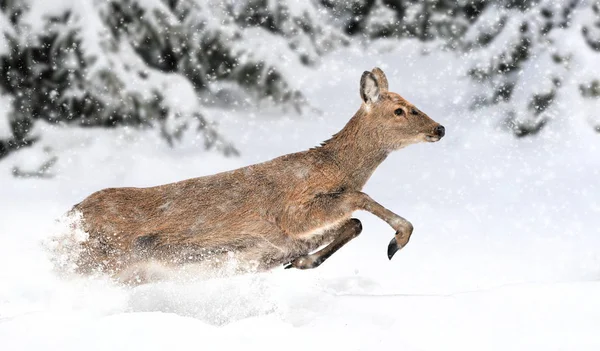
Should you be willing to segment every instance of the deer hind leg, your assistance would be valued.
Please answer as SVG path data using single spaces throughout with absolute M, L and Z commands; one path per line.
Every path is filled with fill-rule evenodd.
M 339 228 L 336 231 L 335 239 L 322 249 L 312 254 L 301 256 L 288 263 L 284 268 L 312 269 L 319 266 L 342 247 L 362 232 L 362 226 L 361 221 L 355 218 L 351 218 Z

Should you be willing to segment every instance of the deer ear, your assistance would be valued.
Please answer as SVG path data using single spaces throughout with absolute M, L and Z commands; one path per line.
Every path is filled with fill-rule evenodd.
M 389 88 L 388 83 L 388 81 L 385 74 L 380 68 L 376 67 L 372 70 L 372 72 L 375 76 L 379 86 L 381 92 L 387 92 Z
M 366 103 L 373 103 L 378 101 L 380 95 L 380 91 L 378 83 L 376 78 L 374 74 L 366 70 L 362 75 L 360 83 L 360 92 L 362 100 Z

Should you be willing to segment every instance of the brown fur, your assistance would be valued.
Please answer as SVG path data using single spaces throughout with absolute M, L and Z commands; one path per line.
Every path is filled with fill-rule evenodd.
M 289 262 L 295 268 L 314 268 L 360 232 L 360 222 L 350 217 L 355 210 L 368 210 L 390 224 L 397 232 L 397 241 L 407 241 L 412 231 L 410 223 L 372 200 L 361 190 L 376 168 L 392 151 L 420 141 L 437 141 L 441 136 L 434 133 L 439 125 L 400 96 L 387 91 L 387 78 L 377 67 L 372 72 L 365 72 L 361 80 L 362 106 L 342 130 L 320 146 L 309 150 L 279 157 L 270 161 L 226 172 L 148 188 L 111 188 L 96 192 L 73 208 L 82 214 L 82 226 L 89 236 L 78 259 L 81 271 L 96 269 L 116 273 L 140 262 L 157 261 L 174 264 L 224 258 L 233 253 L 243 262 L 255 261 L 259 269 L 267 269 Z M 309 253 L 326 244 L 331 244 L 323 250 L 325 257 L 319 260 Z M 393 112 L 401 108 L 405 112 L 399 116 Z

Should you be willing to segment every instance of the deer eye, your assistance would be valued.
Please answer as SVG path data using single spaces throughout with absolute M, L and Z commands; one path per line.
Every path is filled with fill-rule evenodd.
M 400 108 L 399 108 L 395 110 L 394 113 L 395 115 L 400 116 L 404 114 L 404 110 Z
M 411 111 L 411 114 L 416 115 L 418 114 L 418 111 L 417 110 L 413 108 Z

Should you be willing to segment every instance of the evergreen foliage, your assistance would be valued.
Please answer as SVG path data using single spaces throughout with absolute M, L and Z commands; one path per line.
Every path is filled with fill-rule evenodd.
M 597 63 L 600 59 L 600 1 L 504 0 L 500 1 L 478 0 L 244 0 L 238 1 L 202 0 L 66 0 L 54 3 L 44 0 L 0 0 L 0 91 L 12 98 L 12 110 L 7 116 L 11 136 L 0 135 L 0 158 L 12 151 L 35 142 L 34 126 L 37 120 L 94 127 L 134 126 L 138 128 L 159 128 L 168 144 L 174 144 L 185 130 L 196 129 L 204 136 L 206 149 L 214 148 L 226 154 L 236 154 L 235 148 L 221 136 L 203 106 L 214 101 L 220 92 L 230 90 L 233 95 L 241 94 L 245 100 L 295 108 L 300 112 L 307 102 L 294 84 L 294 66 L 318 64 L 320 57 L 355 38 L 393 38 L 400 40 L 411 38 L 434 44 L 441 50 L 451 49 L 468 58 L 471 67 L 467 73 L 478 88 L 473 107 L 501 106 L 505 124 L 517 136 L 534 135 L 560 114 L 560 100 L 574 92 L 581 103 L 598 103 L 600 74 Z M 593 129 L 600 125 L 600 116 L 588 116 Z
M 5 37 L 4 52 L 0 52 L 1 86 L 3 93 L 13 96 L 13 109 L 8 117 L 13 137 L 0 141 L 0 157 L 17 148 L 31 144 L 37 137 L 31 133 L 35 121 L 42 119 L 52 123 L 75 123 L 82 126 L 114 127 L 120 125 L 160 128 L 162 134 L 171 145 L 181 135 L 182 131 L 194 127 L 204 134 L 206 148 L 216 148 L 226 154 L 237 153 L 233 146 L 224 140 L 207 118 L 202 108 L 217 82 L 229 82 L 255 101 L 267 101 L 300 109 L 305 103 L 304 97 L 290 81 L 286 62 L 297 61 L 307 65 L 315 64 L 321 54 L 344 43 L 345 37 L 320 21 L 314 4 L 310 2 L 253 0 L 238 2 L 181 0 L 71 0 L 55 4 L 42 0 L 13 1 L 5 0 L 0 3 L 0 25 Z M 276 50 L 263 44 L 280 43 Z M 182 104 L 181 96 L 188 98 Z

